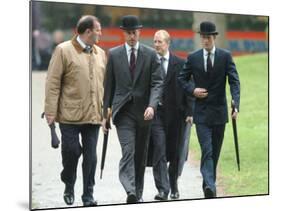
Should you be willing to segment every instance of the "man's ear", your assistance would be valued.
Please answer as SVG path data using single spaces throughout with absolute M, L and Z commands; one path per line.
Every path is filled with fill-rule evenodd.
M 88 28 L 86 30 L 87 35 L 88 34 L 92 31 Z

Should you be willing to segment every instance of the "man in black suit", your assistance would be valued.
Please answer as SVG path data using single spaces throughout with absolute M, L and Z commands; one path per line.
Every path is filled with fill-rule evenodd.
M 113 114 L 112 116 L 113 122 L 116 126 L 118 136 L 122 150 L 122 156 L 119 166 L 119 178 L 127 194 L 127 203 L 134 203 L 142 200 L 144 173 L 146 164 L 151 122 L 158 104 L 159 98 L 162 92 L 162 87 L 163 81 L 161 75 L 160 65 L 154 50 L 147 46 L 139 43 L 140 29 L 142 26 L 136 16 L 129 15 L 122 18 L 122 24 L 120 27 L 124 32 L 126 42 L 124 45 L 118 46 L 109 50 L 105 82 L 104 105 L 104 117 L 107 117 L 107 108 L 112 108 Z M 106 119 L 103 120 L 103 128 L 106 133 L 105 125 Z
M 177 182 L 179 174 L 179 162 L 181 154 L 180 149 L 186 142 L 184 139 L 184 132 L 186 128 L 186 123 L 189 122 L 189 128 L 192 123 L 192 105 L 193 101 L 191 96 L 186 96 L 178 83 L 177 77 L 179 72 L 182 68 L 184 63 L 184 60 L 169 52 L 170 36 L 168 32 L 164 30 L 158 30 L 154 36 L 154 46 L 158 57 L 161 62 L 162 77 L 164 78 L 163 94 L 158 105 L 157 111 L 152 124 L 150 150 L 152 159 L 153 173 L 156 187 L 159 193 L 155 197 L 156 200 L 167 200 L 170 189 L 171 187 L 171 199 L 175 199 L 179 198 L 179 194 Z M 169 167 L 167 170 L 167 161 L 169 161 Z
M 215 47 L 215 40 L 218 33 L 215 24 L 211 22 L 202 22 L 200 25 L 200 35 L 203 47 L 203 48 L 189 55 L 184 67 L 180 73 L 179 79 L 184 89 L 187 93 L 192 94 L 196 97 L 194 115 L 194 121 L 202 153 L 200 169 L 203 177 L 203 189 L 205 198 L 209 198 L 216 197 L 216 170 L 224 135 L 225 125 L 228 121 L 228 117 L 225 86 L 227 78 L 230 88 L 231 96 L 235 103 L 235 111 L 232 115 L 232 118 L 237 118 L 240 100 L 240 84 L 237 70 L 230 53 L 226 50 Z M 193 75 L 194 82 L 193 84 L 190 80 Z

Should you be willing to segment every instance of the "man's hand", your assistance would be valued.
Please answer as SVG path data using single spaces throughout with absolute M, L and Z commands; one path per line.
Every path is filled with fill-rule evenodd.
M 110 128 L 111 130 L 111 126 L 109 122 L 109 127 L 108 128 L 106 127 L 107 121 L 107 119 L 103 118 L 102 125 L 102 129 L 105 135 L 107 133 Z
M 147 107 L 144 113 L 144 120 L 149 120 L 153 119 L 154 115 L 154 109 L 151 107 Z
M 238 112 L 235 108 L 235 111 L 233 112 L 231 116 L 233 117 L 231 118 L 236 120 L 238 116 Z
M 190 123 L 192 126 L 193 122 L 193 117 L 191 116 L 187 116 L 185 121 L 187 122 L 185 123 Z
M 49 126 L 50 125 L 53 123 L 54 123 L 55 119 L 55 117 L 51 115 L 45 114 L 45 117 Z
M 208 96 L 208 91 L 204 88 L 195 88 L 193 92 L 193 95 L 197 98 L 204 98 Z

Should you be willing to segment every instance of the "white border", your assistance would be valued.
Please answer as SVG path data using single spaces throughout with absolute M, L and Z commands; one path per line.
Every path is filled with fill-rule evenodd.
M 0 85 L 1 87 L 1 118 L 1 124 L 0 155 L 1 167 L 0 188 L 1 210 L 11 210 L 15 211 L 28 209 L 29 182 L 29 161 L 28 156 L 29 148 L 28 144 L 29 134 L 29 76 L 28 71 L 29 51 L 28 37 L 29 25 L 29 5 L 27 0 L 4 1 L 1 6 L 1 69 Z M 170 203 L 158 203 L 144 204 L 136 206 L 109 206 L 96 208 L 100 210 L 131 210 L 154 209 L 158 210 L 163 209 L 176 210 L 219 210 L 223 209 L 232 210 L 273 210 L 277 207 L 280 207 L 280 156 L 280 136 L 277 131 L 280 130 L 280 88 L 279 84 L 281 67 L 278 62 L 280 49 L 280 11 L 276 0 L 258 1 L 234 0 L 214 0 L 210 1 L 202 0 L 181 0 L 163 1 L 155 0 L 153 4 L 151 0 L 105 0 L 85 1 L 87 0 L 72 1 L 68 0 L 67 2 L 72 2 L 96 4 L 128 6 L 162 8 L 231 13 L 261 15 L 270 15 L 270 95 L 271 99 L 270 106 L 270 111 L 271 115 L 270 122 L 270 164 L 271 169 L 270 176 L 270 196 L 260 197 L 243 197 L 227 199 L 210 200 L 190 201 Z M 77 208 L 75 209 L 68 209 L 74 211 L 93 209 L 95 208 Z

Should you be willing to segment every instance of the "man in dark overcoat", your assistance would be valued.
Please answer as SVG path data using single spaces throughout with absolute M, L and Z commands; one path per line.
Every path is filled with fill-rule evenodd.
M 170 189 L 171 189 L 170 199 L 178 199 L 179 197 L 178 183 L 177 182 L 180 170 L 179 161 L 182 156 L 186 156 L 186 153 L 180 151 L 187 143 L 184 139 L 184 134 L 188 122 L 191 123 L 187 126 L 191 128 L 192 120 L 192 111 L 193 97 L 185 95 L 182 88 L 179 85 L 178 78 L 179 71 L 183 68 L 184 60 L 171 53 L 169 50 L 170 42 L 170 34 L 165 30 L 158 30 L 154 36 L 154 46 L 161 64 L 162 75 L 164 79 L 163 93 L 158 106 L 156 114 L 153 121 L 151 134 L 150 153 L 150 159 L 152 162 L 153 172 L 156 188 L 158 189 L 158 193 L 155 197 L 156 200 L 167 200 Z M 167 160 L 169 162 L 169 166 L 167 169 Z
M 203 48 L 189 55 L 182 71 L 180 72 L 179 79 L 183 87 L 186 92 L 195 96 L 194 121 L 196 125 L 196 130 L 201 149 L 201 164 L 200 168 L 203 179 L 203 191 L 206 199 L 216 197 L 216 169 L 224 137 L 225 125 L 228 121 L 228 114 L 226 96 L 226 81 L 227 79 L 230 87 L 230 92 L 235 104 L 235 111 L 232 115 L 232 118 L 237 118 L 240 100 L 240 84 L 237 70 L 235 64 L 229 51 L 215 47 L 215 40 L 218 33 L 214 23 L 205 21 L 200 24 L 200 35 Z M 193 77 L 194 83 L 191 82 L 191 77 Z

